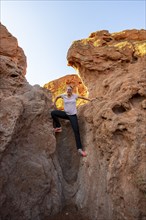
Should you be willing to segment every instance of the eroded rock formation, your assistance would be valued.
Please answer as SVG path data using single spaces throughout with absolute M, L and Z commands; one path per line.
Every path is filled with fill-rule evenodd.
M 79 109 L 81 133 L 85 134 L 83 140 L 84 145 L 89 155 L 80 168 L 79 175 L 79 188 L 76 197 L 76 202 L 79 207 L 84 207 L 88 208 L 90 219 L 113 219 L 117 220 L 129 219 L 133 220 L 140 219 L 144 220 L 146 217 L 146 208 L 145 210 L 146 200 L 145 196 L 146 190 L 146 141 L 145 137 L 146 133 L 146 114 L 145 110 L 146 96 L 146 30 L 128 30 L 120 33 L 111 34 L 107 31 L 103 31 L 92 33 L 89 38 L 74 42 L 68 52 L 68 61 L 70 65 L 78 69 L 80 75 L 89 90 L 89 95 L 97 100 Z
M 68 64 L 78 69 L 78 71 L 85 85 L 87 86 L 90 96 L 105 96 L 111 89 L 113 92 L 113 94 L 117 95 L 116 94 L 112 87 L 110 88 L 107 86 L 113 86 L 117 81 L 122 84 L 124 79 L 127 84 L 127 78 L 129 79 L 130 76 L 137 74 L 137 77 L 144 78 L 145 74 L 144 69 L 145 65 L 146 43 L 146 30 L 129 30 L 118 33 L 111 34 L 107 31 L 101 31 L 93 33 L 88 37 L 90 38 L 80 40 L 73 43 L 68 52 L 67 58 L 68 60 Z M 118 86 L 116 86 L 118 92 L 119 90 Z M 110 79 L 113 83 L 109 82 Z
M 63 178 L 61 172 L 57 173 L 57 166 L 59 166 L 54 154 L 56 147 L 56 143 L 55 138 L 52 132 L 52 120 L 50 119 L 51 99 L 51 95 L 49 92 L 37 85 L 31 86 L 26 80 L 24 74 L 26 70 L 26 58 L 22 49 L 18 47 L 17 41 L 7 30 L 3 25 L 0 26 L 1 40 L 0 75 L 0 219 L 3 220 L 9 219 L 10 220 L 39 220 L 56 213 L 62 208 L 63 204 L 62 187 L 61 182 Z
M 78 111 L 81 136 L 84 147 L 88 154 L 87 158 L 81 159 L 76 151 L 73 133 L 69 121 L 61 121 L 63 128 L 63 132 L 54 136 L 52 129 L 52 121 L 50 117 L 52 95 L 49 91 L 37 85 L 31 86 L 26 80 L 24 75 L 26 71 L 26 58 L 22 50 L 18 46 L 17 40 L 1 24 L 2 41 L 3 43 L 1 47 L 0 92 L 0 216 L 2 220 L 40 220 L 53 219 L 53 215 L 57 214 L 65 205 L 73 205 L 83 216 L 83 220 L 87 217 L 91 220 L 144 220 L 146 216 L 145 205 L 146 182 L 145 137 L 145 129 L 146 119 L 145 114 L 146 102 L 145 98 L 146 94 L 145 87 L 146 76 L 145 67 L 145 30 L 134 30 L 111 34 L 106 31 L 95 32 L 87 39 L 74 42 L 68 52 L 68 63 L 78 69 L 81 77 L 88 88 L 90 97 L 96 97 L 94 101 L 81 106 Z

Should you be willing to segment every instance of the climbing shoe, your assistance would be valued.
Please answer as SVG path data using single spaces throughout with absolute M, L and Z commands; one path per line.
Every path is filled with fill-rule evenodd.
M 62 128 L 61 127 L 57 127 L 52 130 L 56 133 L 62 132 Z
M 81 149 L 78 149 L 78 153 L 83 157 L 86 157 L 87 155 L 87 153 Z

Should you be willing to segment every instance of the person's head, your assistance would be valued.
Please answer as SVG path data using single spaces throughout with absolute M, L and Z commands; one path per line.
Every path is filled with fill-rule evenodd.
M 67 86 L 67 93 L 69 96 L 72 95 L 72 90 L 74 89 L 70 86 Z

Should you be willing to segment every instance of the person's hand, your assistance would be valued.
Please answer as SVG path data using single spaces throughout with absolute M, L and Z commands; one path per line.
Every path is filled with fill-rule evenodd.
M 95 98 L 90 99 L 91 102 L 97 99 Z
M 57 106 L 55 105 L 54 104 L 54 109 L 57 110 Z
M 51 107 L 53 108 L 54 107 L 54 103 L 51 103 Z
M 57 109 L 56 105 L 57 104 L 53 103 L 51 105 L 52 108 Z

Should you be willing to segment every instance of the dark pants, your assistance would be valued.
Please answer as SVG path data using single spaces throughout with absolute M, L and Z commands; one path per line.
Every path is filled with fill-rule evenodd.
M 76 114 L 74 115 L 67 115 L 66 112 L 59 110 L 53 110 L 51 113 L 51 115 L 53 119 L 53 125 L 56 129 L 56 127 L 61 127 L 61 125 L 58 118 L 60 118 L 70 120 L 71 125 L 73 129 L 75 137 L 77 149 L 82 149 L 82 146 L 80 138 L 79 128 L 77 116 Z

